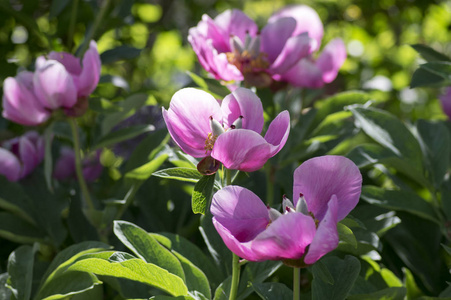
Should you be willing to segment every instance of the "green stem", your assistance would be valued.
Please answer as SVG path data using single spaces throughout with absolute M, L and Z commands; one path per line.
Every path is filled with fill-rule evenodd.
M 239 258 L 236 254 L 232 253 L 233 260 L 232 261 L 232 279 L 230 292 L 229 296 L 229 300 L 235 300 L 237 295 L 238 288 L 240 275 L 240 265 Z
M 127 193 L 124 198 L 125 202 L 118 210 L 116 214 L 115 219 L 116 220 L 121 218 L 123 214 L 133 201 L 134 197 L 136 193 L 139 189 L 143 182 L 135 182 Z
M 94 211 L 95 209 L 89 193 L 85 179 L 83 175 L 82 167 L 81 154 L 80 143 L 78 131 L 78 127 L 77 122 L 75 118 L 69 118 L 69 122 L 71 129 L 73 137 L 74 148 L 75 158 L 75 166 L 77 177 L 83 197 L 90 211 Z
M 82 48 L 79 54 L 81 54 L 78 56 L 82 57 L 84 53 L 88 48 L 91 40 L 95 36 L 95 32 L 96 32 L 99 25 L 103 19 L 104 16 L 107 10 L 111 0 L 104 0 L 101 4 L 100 10 L 94 21 L 94 22 L 87 35 Z
M 78 5 L 79 0 L 73 0 L 72 5 L 71 15 L 69 27 L 67 45 L 68 45 L 68 49 L 71 49 L 72 47 L 73 39 L 75 28 L 76 19 L 77 15 Z
M 231 171 L 230 169 L 226 169 L 226 185 L 231 185 L 232 181 L 232 176 Z
M 301 268 L 293 268 L 293 300 L 300 300 L 300 282 Z

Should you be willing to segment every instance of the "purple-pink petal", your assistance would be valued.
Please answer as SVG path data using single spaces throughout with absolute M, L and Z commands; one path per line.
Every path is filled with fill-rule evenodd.
M 298 87 L 317 88 L 324 86 L 323 75 L 322 71 L 318 68 L 314 61 L 309 58 L 304 58 L 296 63 L 294 67 L 293 67 L 283 74 L 281 79 L 286 81 L 293 85 Z
M 0 148 L 0 175 L 4 175 L 9 181 L 18 181 L 20 178 L 21 168 L 20 163 L 18 159 L 14 154 L 7 150 L 3 148 Z
M 83 63 L 82 70 L 79 76 L 74 78 L 78 91 L 78 97 L 86 97 L 90 95 L 95 89 L 99 81 L 101 69 L 101 63 L 100 58 L 95 41 L 91 41 L 89 48 L 84 55 L 83 59 Z
M 211 132 L 210 123 L 210 116 L 221 123 L 222 119 L 222 114 L 220 106 L 213 96 L 203 91 L 191 88 L 185 88 L 175 93 L 171 100 L 169 110 L 163 109 L 163 116 L 169 132 L 174 140 L 184 152 L 195 157 L 202 157 L 206 156 L 205 143 L 209 133 Z
M 447 87 L 445 90 L 445 91 L 439 98 L 441 102 L 442 107 L 445 114 L 448 115 L 449 118 L 451 118 L 451 87 Z
M 323 50 L 316 62 L 317 67 L 322 71 L 322 78 L 325 83 L 329 83 L 333 81 L 336 77 L 340 68 L 343 64 L 347 57 L 346 48 L 344 43 L 341 39 L 337 38 L 329 42 Z
M 239 256 L 246 259 L 257 260 L 254 254 L 250 249 L 250 245 L 249 241 L 253 240 L 260 232 L 264 231 L 270 220 L 267 208 L 261 200 L 252 192 L 244 188 L 237 186 L 227 186 L 214 194 L 212 201 L 211 210 L 213 217 L 213 224 L 229 249 Z
M 334 194 L 339 201 L 337 216 L 338 221 L 342 220 L 358 203 L 361 191 L 362 181 L 362 176 L 358 168 L 352 161 L 345 157 L 339 156 L 322 156 L 310 159 L 301 164 L 294 172 L 294 179 L 293 196 L 296 206 L 298 194 L 302 193 L 304 195 L 309 211 L 313 213 L 316 218 L 321 221 L 324 217 L 328 207 L 328 202 Z
M 80 59 L 67 52 L 57 52 L 53 51 L 49 53 L 48 58 L 52 60 L 55 60 L 61 63 L 71 75 L 77 75 L 77 76 L 81 74 L 82 70 L 80 63 Z
M 30 174 L 41 161 L 41 159 L 37 156 L 38 152 L 36 147 L 27 137 L 23 136 L 19 140 L 19 151 L 18 155 L 22 166 L 20 176 L 22 178 Z
M 310 43 L 310 39 L 307 34 L 301 34 L 301 35 L 290 37 L 287 41 L 284 47 L 279 55 L 270 67 L 270 72 L 277 74 L 282 74 L 286 72 L 291 68 L 301 59 L 309 55 L 311 50 Z
M 312 218 L 301 213 L 288 213 L 281 216 L 269 225 L 263 232 L 256 236 L 251 245 L 251 249 L 258 257 L 258 261 L 269 260 L 299 259 L 303 256 L 306 247 L 311 243 L 314 238 L 316 230 L 315 223 Z
M 290 130 L 290 117 L 289 112 L 285 110 L 278 115 L 271 123 L 265 135 L 265 140 L 273 146 L 271 150 L 271 157 L 278 153 L 282 149 L 286 142 L 288 138 Z
M 44 61 L 41 59 L 36 62 L 37 68 L 34 74 L 33 83 L 35 93 L 38 99 L 43 106 L 52 109 L 57 109 L 63 107 L 71 107 L 77 102 L 77 91 L 71 75 L 67 71 L 63 65 L 57 61 L 51 60 Z
M 263 113 L 263 107 L 261 101 L 255 93 L 248 89 L 242 88 L 238 88 L 225 97 L 221 105 L 221 108 L 223 113 L 225 125 L 229 128 L 235 120 L 242 116 L 243 128 L 252 130 L 258 133 L 260 133 L 263 127 L 264 122 Z
M 228 38 L 232 35 L 236 36 L 240 38 L 242 42 L 244 42 L 247 34 L 255 36 L 258 31 L 258 27 L 253 20 L 241 11 L 237 9 L 227 10 L 217 16 L 214 21 L 218 27 L 223 33 L 226 38 Z
M 216 141 L 212 151 L 211 156 L 222 163 L 227 169 L 235 169 L 247 172 L 252 172 L 261 168 L 271 156 L 273 146 L 267 142 L 264 138 L 254 131 L 245 129 L 232 129 L 220 135 Z
M 275 13 L 269 20 L 269 22 L 274 22 L 279 19 L 285 17 L 293 17 L 296 21 L 296 27 L 293 32 L 291 36 L 295 36 L 305 32 L 307 32 L 310 38 L 314 39 L 316 42 L 312 50 L 313 51 L 317 51 L 320 47 L 323 36 L 323 26 L 321 21 L 318 15 L 315 10 L 310 7 L 306 5 L 290 5 L 292 6 L 287 6 L 281 10 Z
M 337 228 L 337 221 L 338 206 L 339 206 L 337 197 L 333 195 L 328 203 L 328 208 L 326 213 L 319 225 L 313 240 L 310 245 L 308 252 L 303 260 L 307 264 L 313 264 L 323 256 L 333 250 L 337 247 L 339 242 L 339 238 Z
M 289 18 L 281 18 L 273 22 L 269 23 L 262 29 L 261 36 L 261 51 L 267 54 L 269 62 L 273 63 L 281 53 L 287 41 L 291 36 L 296 25 L 296 21 L 292 18 L 288 17 Z
M 59 180 L 65 180 L 71 178 L 75 173 L 75 155 L 74 151 L 70 148 L 66 147 L 62 147 L 60 151 L 60 156 L 56 162 L 55 167 L 53 171 L 53 177 Z

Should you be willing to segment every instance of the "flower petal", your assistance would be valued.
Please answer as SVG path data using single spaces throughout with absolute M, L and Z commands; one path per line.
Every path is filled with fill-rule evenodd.
M 83 65 L 81 73 L 75 80 L 78 91 L 78 97 L 86 97 L 90 95 L 96 88 L 99 81 L 101 69 L 101 63 L 100 58 L 95 41 L 91 41 L 89 48 L 84 55 L 83 60 Z
M 222 163 L 227 169 L 235 169 L 247 172 L 255 171 L 261 168 L 271 156 L 273 146 L 266 142 L 264 138 L 254 131 L 245 129 L 232 129 L 220 135 L 216 141 L 212 151 L 211 156 Z
M 237 186 L 227 186 L 214 194 L 212 201 L 211 210 L 213 217 L 213 223 L 229 249 L 236 254 L 243 258 L 255 260 L 252 253 L 249 250 L 249 242 L 256 236 L 266 228 L 270 221 L 267 207 L 264 204 L 254 193 L 244 188 Z
M 29 72 L 21 72 L 15 78 L 9 77 L 5 79 L 3 86 L 3 116 L 10 120 L 23 125 L 28 125 L 32 126 L 40 124 L 46 121 L 50 117 L 50 113 L 43 107 L 33 93 L 33 82 L 32 84 L 33 73 Z
M 322 72 L 315 64 L 310 58 L 306 58 L 301 60 L 292 68 L 282 75 L 282 80 L 287 81 L 291 84 L 298 87 L 317 88 L 324 86 L 324 83 L 322 78 L 323 74 Z
M 291 5 L 285 7 L 270 17 L 269 22 L 274 22 L 279 19 L 283 17 L 293 17 L 296 21 L 296 27 L 291 35 L 294 36 L 307 32 L 309 37 L 315 40 L 316 42 L 312 51 L 317 51 L 320 47 L 324 32 L 323 29 L 323 25 L 318 15 L 315 10 L 310 7 L 306 5 Z
M 339 242 L 339 238 L 337 228 L 338 199 L 334 194 L 328 203 L 328 209 L 323 219 L 319 224 L 318 228 L 312 242 L 311 243 L 308 252 L 303 261 L 307 264 L 313 264 L 323 256 L 337 247 Z
M 280 54 L 274 62 L 270 67 L 270 72 L 277 74 L 281 74 L 286 72 L 292 67 L 301 59 L 309 55 L 311 47 L 310 46 L 310 39 L 306 33 L 294 37 L 290 37 L 287 41 L 285 45 Z
M 296 26 L 296 22 L 293 18 L 289 17 L 285 18 L 285 17 L 277 20 L 273 22 L 269 23 L 262 29 L 261 36 L 261 51 L 268 55 L 268 60 L 272 63 L 277 59 L 288 40 L 291 36 Z
M 448 115 L 449 118 L 451 118 L 451 87 L 447 87 L 444 92 L 439 98 L 441 102 L 442 107 L 445 114 Z
M 72 55 L 72 54 L 65 52 L 57 52 L 53 51 L 49 53 L 48 58 L 60 62 L 71 75 L 75 75 L 77 76 L 81 74 L 82 70 L 82 69 L 79 58 Z
M 74 151 L 70 148 L 66 147 L 62 147 L 60 151 L 60 155 L 57 161 L 56 162 L 55 167 L 53 171 L 53 177 L 57 179 L 58 180 L 63 180 L 68 179 L 74 176 L 75 174 L 75 156 Z
M 259 234 L 252 242 L 251 249 L 253 251 L 259 256 L 259 260 L 273 260 L 294 259 L 298 259 L 302 257 L 305 251 L 305 248 L 311 243 L 314 238 L 316 230 L 315 223 L 312 218 L 301 213 L 288 213 L 281 216 L 269 225 L 266 230 Z
M 14 154 L 7 150 L 3 148 L 0 148 L 0 174 L 6 176 L 6 178 L 10 181 L 18 181 L 20 178 L 21 167 L 18 159 Z
M 243 124 L 242 128 L 252 130 L 260 134 L 264 123 L 262 102 L 258 96 L 250 90 L 245 88 L 238 88 L 225 97 L 221 105 L 224 118 L 224 124 L 228 127 L 241 116 L 243 116 L 242 120 Z
M 195 157 L 202 157 L 206 156 L 205 143 L 208 135 L 211 131 L 210 124 L 210 116 L 219 121 L 222 120 L 222 113 L 218 102 L 209 94 L 201 90 L 190 88 L 184 88 L 175 93 L 170 102 L 170 108 L 166 111 L 163 107 L 163 116 L 169 132 L 174 140 L 184 152 Z
M 44 62 L 40 59 L 41 63 L 37 63 L 38 67 L 34 74 L 33 83 L 34 87 L 34 91 L 38 99 L 43 106 L 52 109 L 64 107 L 70 108 L 77 102 L 77 92 L 71 75 L 66 70 L 62 64 L 54 60 L 48 60 Z
M 290 130 L 290 117 L 289 112 L 286 110 L 278 114 L 278 116 L 270 123 L 268 130 L 265 135 L 265 140 L 269 143 L 274 146 L 271 150 L 271 157 L 278 153 L 282 149 L 286 142 L 288 138 Z
M 242 42 L 244 42 L 247 34 L 254 36 L 258 33 L 258 27 L 255 22 L 251 19 L 243 12 L 237 9 L 227 10 L 217 16 L 214 20 L 216 24 L 223 32 L 225 37 L 229 38 L 232 35 L 236 36 L 240 38 Z
M 314 214 L 315 218 L 321 221 L 324 217 L 326 213 L 329 201 L 334 194 L 337 197 L 339 204 L 337 215 L 338 221 L 342 220 L 358 203 L 361 191 L 362 183 L 362 176 L 358 168 L 352 161 L 345 157 L 339 156 L 323 156 L 310 159 L 306 161 L 294 171 L 294 179 L 293 196 L 296 205 L 298 196 L 301 192 L 303 194 L 308 206 L 308 210 Z
M 329 83 L 333 81 L 336 77 L 340 68 L 343 64 L 347 57 L 346 48 L 343 41 L 339 37 L 329 42 L 323 50 L 316 62 L 317 67 L 322 71 L 322 78 L 325 83 Z
M 22 166 L 20 177 L 21 178 L 25 177 L 32 172 L 41 161 L 38 156 L 38 152 L 35 145 L 26 137 L 22 136 L 19 141 L 19 156 Z

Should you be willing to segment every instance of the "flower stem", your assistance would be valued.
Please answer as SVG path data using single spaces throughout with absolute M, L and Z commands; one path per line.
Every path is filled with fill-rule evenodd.
M 239 258 L 236 254 L 232 253 L 232 259 L 233 257 L 232 264 L 232 279 L 230 292 L 229 296 L 229 300 L 235 300 L 237 295 L 238 288 L 240 275 L 240 267 Z
M 69 118 L 69 122 L 71 129 L 73 137 L 74 148 L 75 158 L 75 166 L 77 177 L 84 200 L 87 205 L 89 210 L 92 211 L 95 209 L 89 193 L 85 179 L 83 175 L 82 168 L 81 153 L 79 136 L 77 122 L 75 118 Z
M 300 300 L 300 282 L 301 268 L 295 268 L 297 267 L 293 268 L 293 300 Z
M 74 32 L 75 30 L 75 26 L 77 14 L 78 4 L 79 0 L 73 0 L 72 6 L 71 13 L 69 28 L 67 40 L 67 43 L 68 49 L 71 49 L 73 41 Z
M 232 181 L 232 176 L 231 171 L 230 169 L 226 169 L 226 185 L 231 185 Z

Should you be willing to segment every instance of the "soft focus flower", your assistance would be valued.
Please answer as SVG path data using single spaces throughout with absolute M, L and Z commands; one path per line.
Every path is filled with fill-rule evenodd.
M 444 113 L 451 119 L 451 87 L 447 87 L 445 90 L 445 91 L 439 98 L 441 102 Z
M 17 181 L 27 176 L 41 163 L 44 157 L 44 140 L 36 131 L 30 131 L 20 137 L 8 140 L 0 144 L 0 174 L 5 176 L 10 181 Z
M 319 88 L 333 81 L 336 77 L 340 68 L 346 59 L 347 55 L 344 42 L 341 39 L 337 38 L 329 42 L 324 48 L 320 55 L 315 59 L 310 55 L 296 62 L 296 64 L 287 71 L 276 77 L 277 80 L 286 81 L 295 86 L 311 88 Z M 269 19 L 269 23 L 275 22 L 290 17 L 296 19 L 296 27 L 291 36 L 299 35 L 306 32 L 310 38 L 315 39 L 311 51 L 318 51 L 320 47 L 323 34 L 323 25 L 317 13 L 311 8 L 305 5 L 293 5 L 284 8 L 275 14 Z
M 4 84 L 3 107 L 3 117 L 20 124 L 32 126 L 40 124 L 46 121 L 50 116 L 53 110 L 63 109 L 67 115 L 74 116 L 78 116 L 84 113 L 87 108 L 87 99 L 96 87 L 99 81 L 101 64 L 95 41 L 91 41 L 90 47 L 86 52 L 81 63 L 80 59 L 68 53 L 62 52 L 51 52 L 47 59 L 43 56 L 37 58 L 35 68 L 35 72 L 20 72 L 15 78 L 9 77 L 5 79 Z
M 57 161 L 54 168 L 53 177 L 59 180 L 65 180 L 75 178 L 76 174 L 75 163 L 75 154 L 72 148 L 66 147 L 62 147 L 60 151 L 60 156 Z M 99 178 L 103 170 L 103 167 L 100 162 L 100 151 L 97 151 L 94 155 L 86 156 L 82 161 L 82 167 L 84 179 L 88 182 L 92 182 Z
M 290 119 L 288 111 L 281 112 L 270 125 L 264 137 L 260 135 L 264 123 L 262 102 L 250 89 L 238 88 L 233 92 L 225 97 L 220 105 L 211 95 L 203 91 L 191 88 L 185 88 L 175 93 L 171 100 L 169 111 L 163 108 L 163 116 L 170 134 L 179 147 L 186 153 L 194 157 L 205 158 L 199 165 L 211 163 L 215 173 L 219 166 L 214 160 L 221 162 L 227 168 L 250 172 L 260 169 L 268 159 L 280 151 L 287 139 L 290 129 Z
M 284 214 L 266 206 L 253 192 L 238 186 L 228 186 L 218 191 L 213 197 L 211 209 L 213 216 L 213 224 L 229 249 L 239 256 L 251 261 L 278 260 L 288 260 L 291 264 L 299 266 L 313 264 L 323 256 L 337 247 L 339 241 L 337 227 L 337 223 L 344 218 L 357 204 L 361 193 L 362 177 L 357 166 L 347 158 L 338 156 L 324 156 L 309 159 L 294 171 L 294 179 L 293 196 L 297 200 L 293 203 L 284 197 L 283 206 Z
M 190 29 L 188 39 L 197 55 L 200 62 L 204 69 L 213 75 L 216 79 L 240 81 L 244 80 L 250 85 L 259 87 L 270 85 L 274 76 L 280 76 L 286 72 L 300 60 L 311 52 L 311 40 L 306 33 L 295 34 L 296 21 L 293 17 L 280 18 L 269 23 L 259 32 L 256 23 L 241 11 L 236 9 L 225 11 L 213 19 L 204 14 L 197 26 Z

